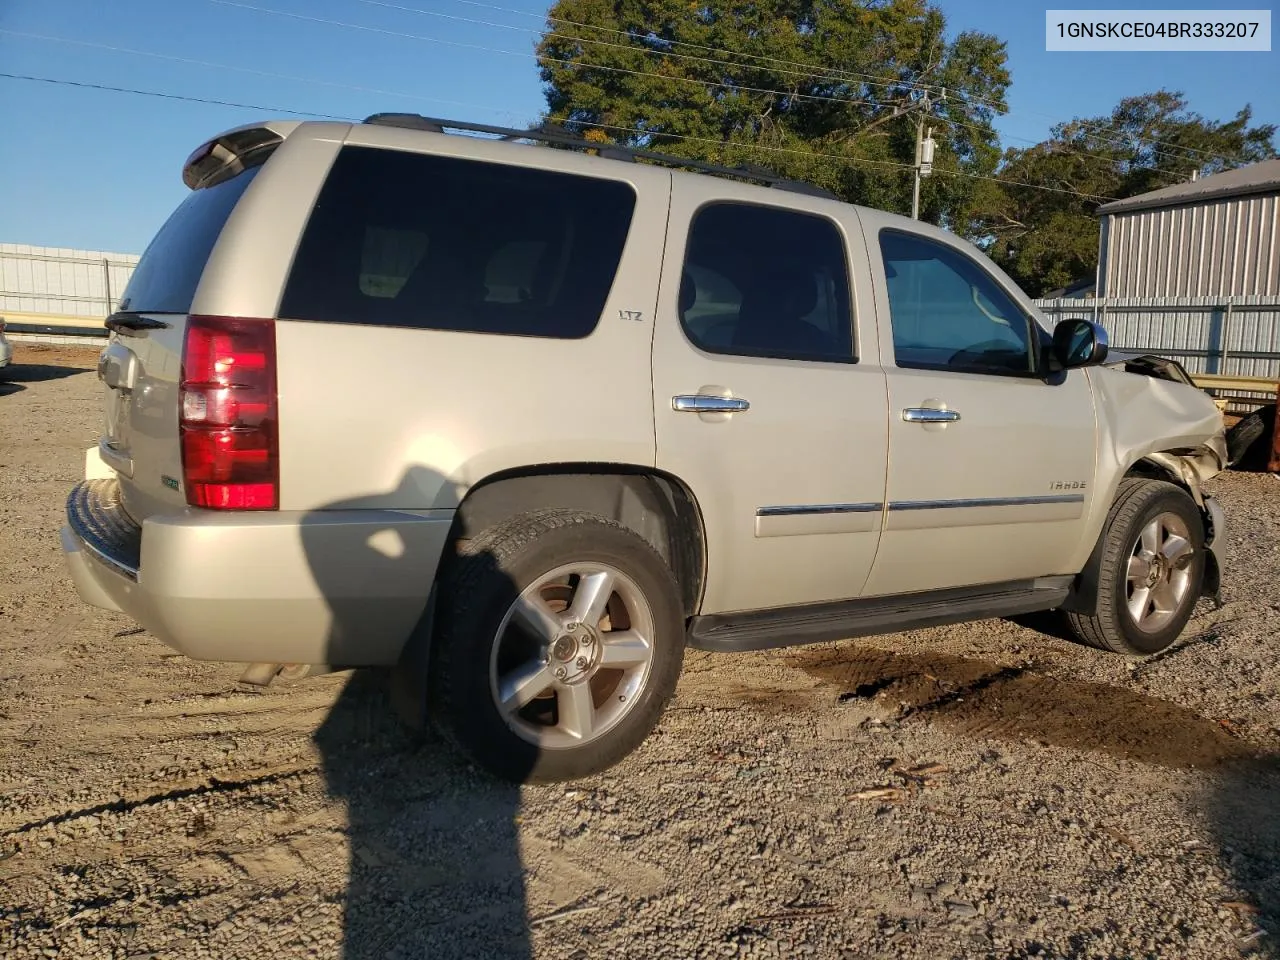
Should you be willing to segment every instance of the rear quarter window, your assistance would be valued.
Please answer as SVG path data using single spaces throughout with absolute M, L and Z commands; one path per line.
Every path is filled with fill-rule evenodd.
M 624 182 L 470 160 L 361 147 L 343 148 L 320 194 L 301 241 L 279 313 L 289 319 L 572 339 L 590 335 L 598 322 L 613 283 L 634 210 L 635 192 Z
M 143 313 L 188 313 L 200 279 L 213 248 L 232 211 L 260 170 L 258 165 L 216 185 L 193 190 L 174 211 L 148 246 L 125 289 L 120 305 L 122 310 Z

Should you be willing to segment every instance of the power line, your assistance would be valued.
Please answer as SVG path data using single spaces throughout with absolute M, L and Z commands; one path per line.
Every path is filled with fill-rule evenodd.
M 667 76 L 651 72 L 537 55 L 531 52 L 515 51 L 372 26 L 259 6 L 234 0 L 207 0 L 218 5 L 243 9 L 303 21 L 335 26 L 405 39 L 411 39 L 454 47 L 523 58 L 531 57 L 580 69 L 589 69 L 692 84 L 743 92 L 773 95 L 784 98 L 864 105 L 880 109 L 888 109 L 886 104 L 843 97 L 798 93 L 687 77 Z
M 512 118 L 517 117 L 513 113 L 484 105 L 348 84 L 316 78 L 303 77 L 247 67 L 201 60 L 174 55 L 117 46 L 72 38 L 24 32 L 0 28 L 0 34 L 43 41 L 60 43 L 228 71 L 240 72 L 269 78 L 313 84 L 385 96 L 396 97 L 486 111 Z
M 57 78 L 0 72 L 0 78 L 4 78 L 29 81 L 145 96 L 164 99 L 222 106 L 295 116 L 349 122 L 357 122 L 351 118 L 326 114 L 237 102 L 175 94 Z
M 1083 135 L 1098 141 L 1124 147 L 1132 148 L 1134 144 L 1146 144 L 1170 151 L 1175 151 L 1183 155 L 1183 159 L 1195 159 L 1195 155 L 1212 160 L 1221 160 L 1230 164 L 1243 158 L 1239 156 L 1228 156 L 1210 153 L 1194 148 L 1185 147 L 1160 140 L 1135 136 L 1129 139 L 1108 137 L 1089 132 L 1089 128 L 1098 129 L 1108 129 L 1099 124 L 1093 124 L 1086 121 L 1074 120 L 1062 124 L 1066 126 L 1077 124 L 1083 128 Z
M 1130 163 L 1119 158 L 1110 158 L 1067 148 L 1051 146 L 1046 151 L 1054 154 L 1072 156 L 1097 163 L 1103 164 L 1114 169 L 1119 163 L 1127 163 L 1128 169 L 1139 170 L 1165 171 L 1157 165 Z M 931 119 L 941 123 L 972 129 L 982 133 L 989 132 L 988 128 L 945 116 L 932 114 Z M 1043 145 L 1048 141 L 1035 141 L 1028 138 L 1006 135 L 1004 139 L 1019 140 L 1026 143 L 1032 144 L 1032 148 Z
M 769 57 L 689 42 L 659 38 L 662 43 L 789 66 L 799 67 L 816 73 L 796 74 L 821 79 L 827 77 L 845 77 L 865 80 L 867 84 L 891 87 L 907 85 L 911 91 L 946 93 L 962 102 L 985 106 L 1003 115 L 1009 115 L 1009 106 L 1002 101 L 975 95 L 966 95 L 944 87 L 903 80 L 894 81 L 881 77 L 801 62 Z M 1101 141 L 1128 147 L 1135 143 L 1161 147 L 1190 156 L 1197 155 L 1210 159 L 1234 162 L 1242 157 L 1216 154 L 1151 138 L 1134 136 L 1131 140 L 1110 139 L 1099 134 L 1085 134 Z M 636 35 L 627 31 L 547 15 L 545 21 L 636 39 Z M 477 0 L 452 0 L 456 3 L 543 20 L 542 15 Z M 1104 125 L 1081 120 L 1063 121 L 1051 115 L 1038 111 L 1026 110 L 1021 113 L 1048 119 L 1056 124 L 1076 123 L 1086 128 L 1106 129 Z M 1015 139 L 1030 143 L 1043 142 L 1009 135 L 1008 139 Z M 586 38 L 566 37 L 580 42 L 601 43 Z M 650 48 L 635 48 L 649 50 L 654 53 L 679 56 Z M 521 29 L 499 24 L 493 24 L 508 29 Z M 435 15 L 427 10 L 414 12 Z M 488 24 L 488 21 L 471 21 L 478 24 Z M 374 4 L 377 0 L 357 0 Z M 396 6 L 389 3 L 376 3 L 383 6 Z M 440 14 L 451 19 L 466 19 Z M 728 65 L 749 66 L 743 64 Z
M 701 85 L 712 88 L 770 95 L 791 99 L 861 105 L 881 110 L 890 109 L 889 104 L 851 98 L 816 94 L 808 94 L 677 76 L 666 76 L 650 72 L 539 55 L 529 52 L 514 51 L 419 34 L 414 34 L 377 27 L 263 7 L 235 0 L 208 0 L 215 4 L 283 17 L 362 31 L 515 57 L 529 57 L 580 69 L 589 69 Z M 413 13 L 482 25 L 518 30 L 523 28 L 455 16 L 392 3 L 387 0 L 356 0 L 359 2 Z M 1227 162 L 1237 159 L 1194 150 L 1156 140 L 1134 138 L 1138 143 L 1147 142 L 1177 151 L 1187 151 Z M 630 37 L 626 32 L 557 18 L 547 18 L 554 22 L 562 22 Z M 455 1 L 528 16 L 538 15 L 468 0 Z M 611 46 L 629 46 L 639 52 L 667 55 L 664 51 L 630 45 L 607 44 Z M 1124 146 L 1131 146 L 1127 141 L 1105 138 L 1095 134 L 1085 134 L 1105 141 Z M 565 39 L 589 43 L 601 43 L 590 39 L 557 34 Z M 782 63 L 790 63 L 743 53 L 738 55 Z M 694 44 L 686 44 L 715 51 L 734 53 L 717 48 Z M 981 98 L 956 97 L 963 102 L 981 102 Z M 705 61 L 732 66 L 747 66 L 727 61 Z M 993 101 L 985 101 L 996 106 L 1007 114 L 1007 106 Z M 912 85 L 911 90 L 946 89 Z M 1031 139 L 1012 136 L 1008 138 L 1036 144 Z M 675 54 L 686 59 L 705 60 L 701 58 Z M 869 75 L 849 74 L 876 80 Z M 901 109 L 900 105 L 893 105 L 895 110 Z M 1052 119 L 1048 114 L 1036 114 Z M 814 74 L 803 74 L 810 77 L 819 76 Z M 1071 121 L 1087 126 L 1081 121 Z
M 683 54 L 633 42 L 627 43 L 586 38 L 552 31 L 546 31 L 466 17 L 394 3 L 387 0 L 352 0 L 357 3 L 455 22 L 514 31 L 544 38 L 555 38 L 580 43 L 631 51 L 636 53 L 729 67 L 760 69 L 754 65 L 734 61 Z M 794 70 L 774 68 L 773 72 L 815 80 L 848 83 L 853 80 L 864 86 L 879 86 L 888 89 L 898 89 L 905 86 L 909 91 L 925 91 L 906 80 L 893 81 L 878 80 L 867 75 L 853 74 L 835 68 L 822 68 L 818 73 L 811 70 Z M 623 31 L 594 27 L 626 37 L 634 41 L 635 37 Z M 735 56 L 755 58 L 752 54 L 737 52 Z M 557 17 L 548 19 L 578 25 L 573 21 L 559 21 Z M 789 61 L 775 61 L 771 58 L 762 58 L 787 65 Z M 717 48 L 704 48 L 721 53 Z
M 21 80 L 210 105 L 216 105 L 303 117 L 309 117 L 355 123 L 359 121 L 354 118 L 251 104 L 64 79 L 0 72 L 0 78 Z M 893 161 L 884 161 L 769 146 L 762 144 L 742 144 L 686 135 L 653 132 L 602 124 L 568 121 L 574 123 L 638 135 L 662 136 L 675 139 L 711 143 L 723 146 L 799 155 L 811 158 L 820 158 L 849 163 L 860 163 L 904 169 L 912 169 L 911 165 Z M 959 176 L 993 181 L 1008 185 L 1058 193 L 1067 193 L 1087 199 L 1110 200 L 1115 198 L 1091 196 L 1070 190 L 1005 180 L 964 171 L 951 171 L 936 169 L 936 173 L 949 176 Z
M 656 49 L 650 46 L 589 39 L 556 32 L 543 32 L 539 30 L 429 10 L 383 0 L 353 0 L 367 5 L 462 23 L 515 31 L 529 34 L 634 51 L 638 53 L 669 57 L 721 66 L 738 67 L 750 66 L 732 61 L 695 56 Z M 635 35 L 628 32 L 555 17 L 546 17 L 548 21 L 601 31 L 635 40 Z M 771 62 L 807 66 L 802 64 L 770 58 L 760 58 L 755 55 L 678 41 L 662 41 L 668 43 L 766 60 Z M 780 70 L 775 72 L 814 79 L 839 79 L 838 74 L 847 72 L 816 67 L 820 73 Z M 454 0 L 457 2 L 520 15 L 537 17 L 540 15 L 471 0 Z M 984 133 L 995 132 L 988 128 L 942 115 L 930 114 L 942 122 L 964 127 Z M 946 89 L 916 86 L 903 81 L 894 83 L 869 79 L 866 84 L 895 88 L 906 85 L 910 90 Z M 1074 150 L 1065 149 L 1057 151 L 1113 166 L 1115 161 Z M 558 63 L 568 63 L 580 67 L 600 69 L 615 69 L 604 66 L 544 57 Z M 890 105 L 844 98 L 828 98 L 850 103 L 877 106 L 883 110 Z M 1037 145 L 1044 142 L 1009 134 L 1005 139 L 1017 140 L 1028 144 Z M 1150 164 L 1131 164 L 1136 169 L 1160 169 Z M 768 91 L 781 96 L 797 96 L 781 91 Z M 848 76 L 870 78 L 868 74 L 850 74 Z M 760 88 L 736 87 L 759 92 Z M 1165 145 L 1171 149 L 1182 149 L 1171 145 Z
M 914 91 L 937 93 L 946 92 L 946 87 L 922 84 L 901 80 L 897 80 L 835 68 L 754 54 L 685 41 L 669 40 L 658 37 L 661 43 L 735 56 L 817 72 L 805 74 L 809 76 L 854 78 L 867 81 L 869 85 L 898 86 L 906 84 Z M 474 0 L 454 0 L 455 3 L 533 18 L 635 39 L 635 34 L 626 31 L 568 19 L 542 15 Z M 998 101 L 972 98 L 976 102 L 992 105 L 999 112 L 1006 112 L 1007 106 Z M 587 42 L 599 42 L 576 38 L 569 38 Z
M 907 170 L 913 170 L 915 165 L 894 161 L 888 161 L 773 146 L 756 143 L 743 143 L 696 136 L 645 130 L 588 121 L 567 120 L 562 122 L 626 133 L 638 136 L 648 136 L 710 143 L 726 147 L 763 150 L 770 152 L 802 156 L 808 158 L 820 158 L 849 163 L 873 164 Z M 965 171 L 953 171 L 935 167 L 933 172 L 940 175 L 985 180 L 1005 185 L 1076 196 L 1082 199 L 1108 201 L 1119 199 L 1113 197 L 1086 193 L 1074 190 L 1016 181 Z

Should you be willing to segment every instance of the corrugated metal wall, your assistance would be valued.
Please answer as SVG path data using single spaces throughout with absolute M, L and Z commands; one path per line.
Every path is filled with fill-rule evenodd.
M 10 313 L 84 317 L 100 320 L 112 312 L 139 260 L 137 255 L 0 243 L 0 316 Z
M 1180 206 L 1111 214 L 1104 218 L 1099 293 L 1107 297 L 1185 297 L 1268 296 L 1280 295 L 1280 237 L 1276 236 L 1280 218 L 1280 194 L 1262 194 Z
M 1280 296 L 1223 297 L 1119 298 L 1035 301 L 1052 325 L 1065 317 L 1084 317 L 1097 320 L 1107 329 L 1111 345 L 1117 349 L 1147 351 L 1177 358 L 1191 372 L 1280 378 Z

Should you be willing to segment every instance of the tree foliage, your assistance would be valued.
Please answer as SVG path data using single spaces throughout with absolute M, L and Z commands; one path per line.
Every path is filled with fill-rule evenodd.
M 963 32 L 948 42 L 942 13 L 925 0 L 563 0 L 553 5 L 538 52 L 550 120 L 581 132 L 593 130 L 619 142 L 730 165 L 747 162 L 823 186 L 848 200 L 902 213 L 909 209 L 917 118 L 925 110 L 939 129 L 935 176 L 926 181 L 922 199 L 923 216 L 944 223 L 969 204 L 977 181 L 954 173 L 994 174 L 1000 155 L 993 122 L 1009 80 L 1003 43 L 991 35 Z M 921 102 L 924 85 L 933 91 L 928 108 Z
M 599 142 L 611 141 L 729 165 L 752 164 L 825 187 L 848 201 L 905 214 L 910 207 L 917 120 L 935 127 L 935 173 L 922 184 L 921 217 L 977 242 L 1033 295 L 1093 274 L 1096 266 L 1099 204 L 1275 156 L 1275 125 L 1254 125 L 1248 105 L 1227 122 L 1213 122 L 1189 110 L 1182 93 L 1164 91 L 1123 99 L 1110 115 L 1061 123 L 1042 144 L 1002 151 L 992 122 L 1003 110 L 1009 80 L 1004 43 L 992 35 L 964 31 L 948 41 L 943 13 L 927 0 L 557 0 L 537 49 L 550 120 Z
M 1107 200 L 1126 198 L 1190 180 L 1192 173 L 1203 176 L 1277 156 L 1274 146 L 1275 124 L 1252 125 L 1252 111 L 1247 105 L 1230 121 L 1216 123 L 1188 110 L 1182 93 L 1164 91 L 1123 99 L 1109 116 L 1075 120 L 1055 126 L 1049 139 L 1032 147 L 1007 150 L 1000 170 L 1000 183 L 978 192 L 963 231 L 986 247 L 989 254 L 1031 293 L 1038 294 L 1094 274 L 1097 262 L 1099 225 L 1096 208 Z M 1019 187 L 1015 183 L 1029 183 L 1069 191 L 1060 193 Z

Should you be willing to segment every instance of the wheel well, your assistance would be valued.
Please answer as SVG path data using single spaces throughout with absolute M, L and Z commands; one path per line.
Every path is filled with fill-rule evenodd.
M 1215 535 L 1209 513 L 1185 479 L 1163 465 L 1143 458 L 1132 465 L 1123 476 L 1157 480 L 1171 483 L 1188 493 L 1197 504 L 1204 527 L 1204 534 L 1207 539 Z M 1217 598 L 1221 584 L 1221 572 L 1217 555 L 1212 551 L 1208 551 L 1206 556 L 1205 579 L 1203 595 Z
M 489 477 L 472 487 L 458 508 L 454 529 L 455 539 L 468 539 L 513 516 L 542 509 L 570 509 L 605 517 L 625 526 L 646 540 L 666 560 L 680 585 L 686 617 L 698 613 L 703 589 L 706 551 L 702 513 L 692 493 L 679 479 L 657 471 L 609 464 L 570 464 L 503 472 Z
M 1140 459 L 1129 467 L 1123 477 L 1159 480 L 1169 482 L 1190 493 L 1192 492 L 1184 479 L 1162 465 L 1147 459 Z

